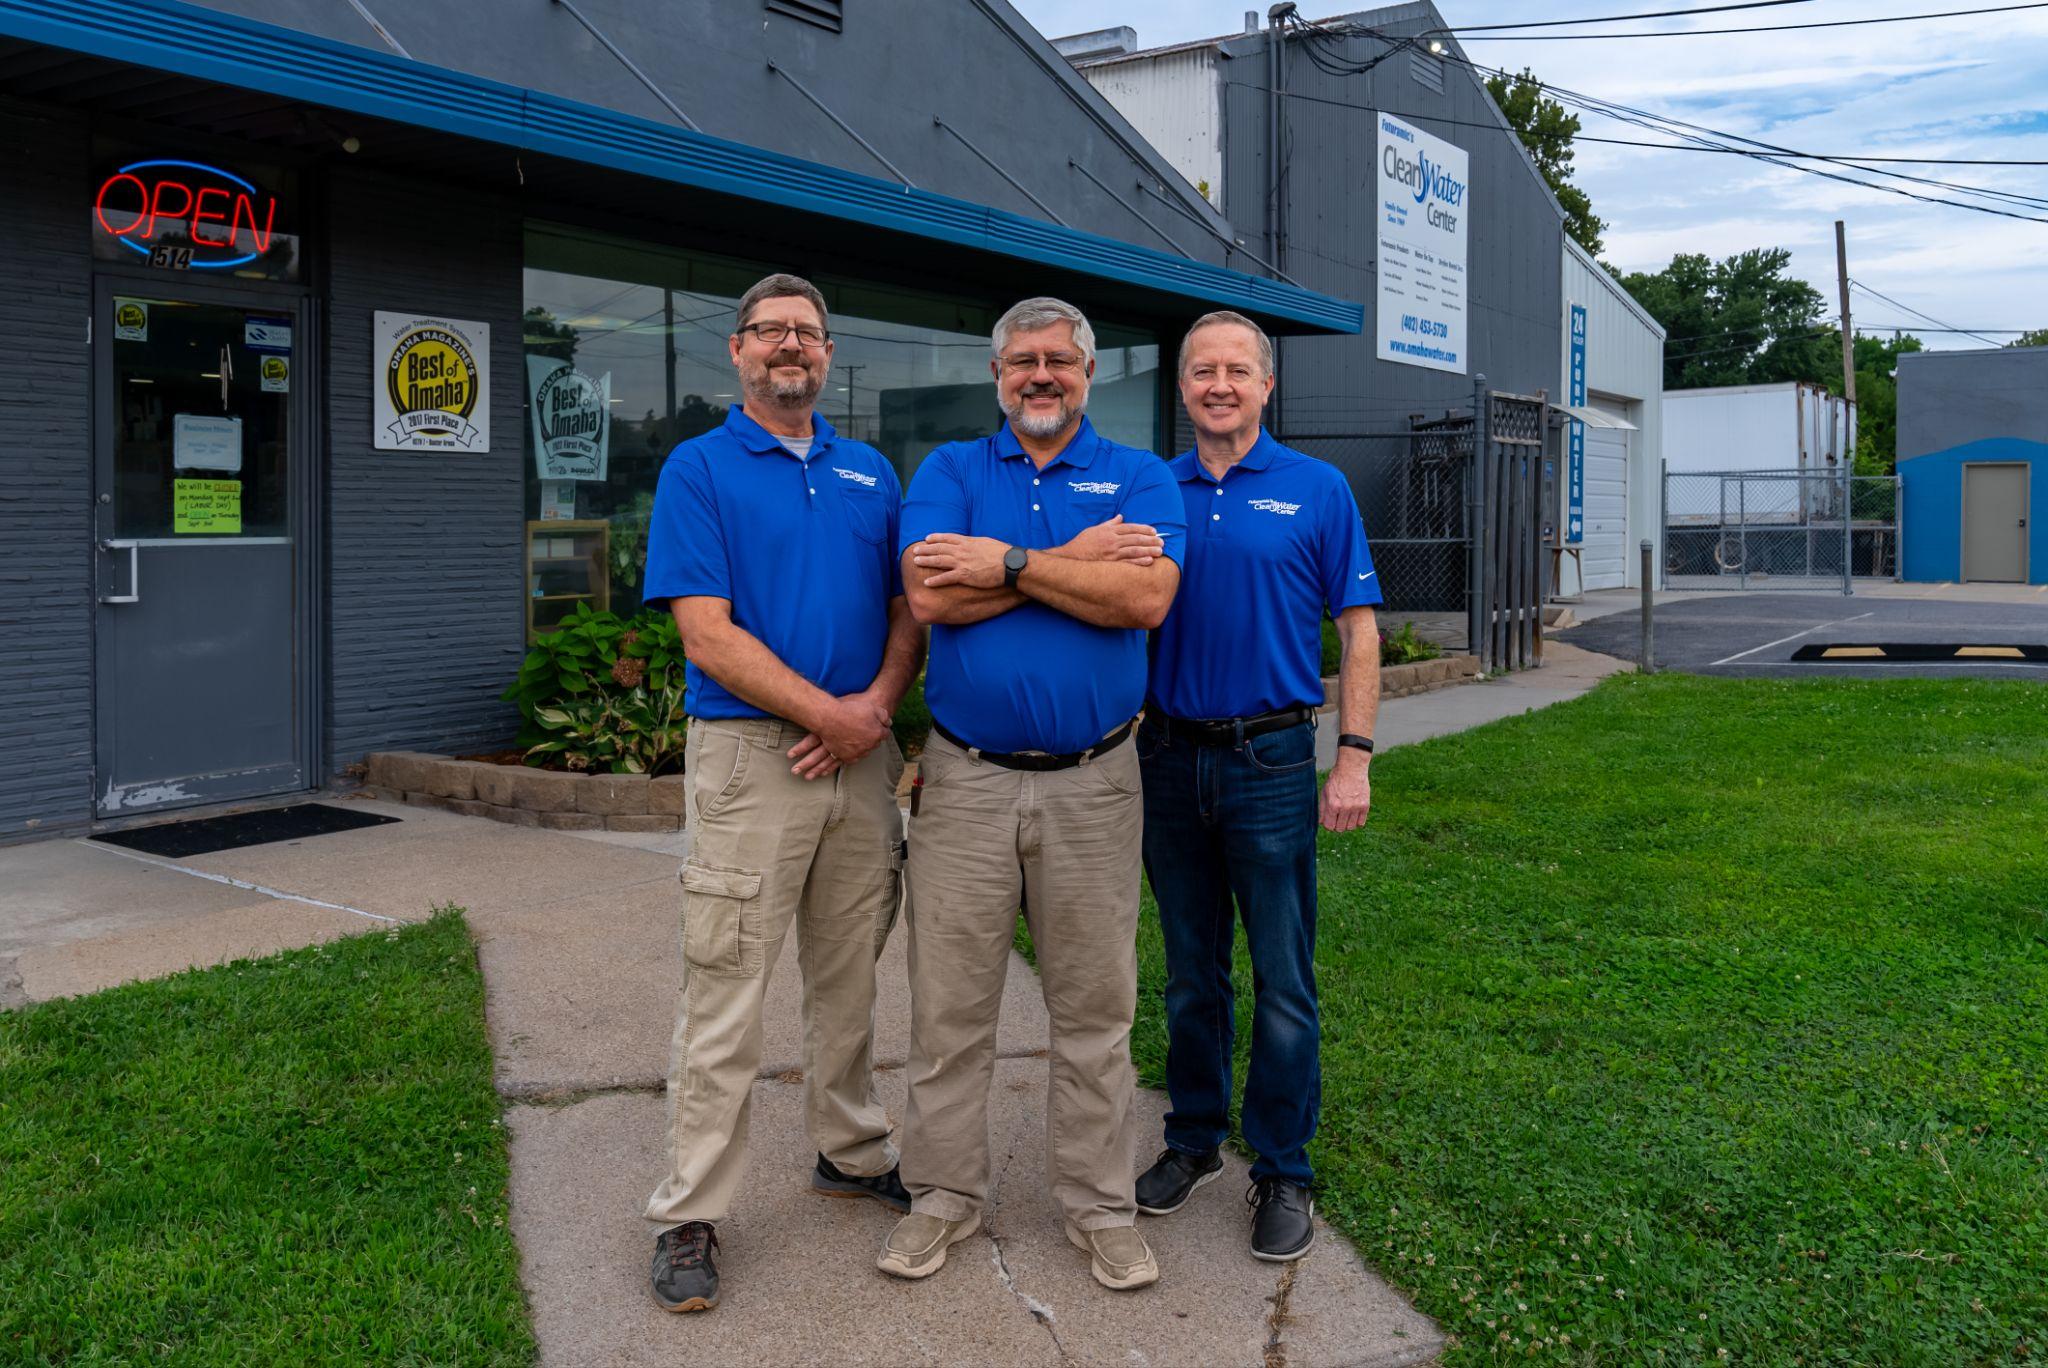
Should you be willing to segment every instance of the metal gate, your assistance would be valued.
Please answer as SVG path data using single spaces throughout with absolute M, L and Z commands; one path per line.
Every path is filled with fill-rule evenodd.
M 1845 476 L 1834 472 L 1795 469 L 1710 472 L 1670 472 L 1663 476 L 1664 587 L 1668 589 L 1767 590 L 1853 593 L 1856 579 L 1897 579 L 1899 548 L 1899 489 L 1897 476 Z
M 1281 440 L 1337 465 L 1353 481 L 1388 611 L 1464 617 L 1468 647 L 1488 670 L 1524 669 L 1540 664 L 1543 518 L 1539 509 L 1542 469 L 1550 437 L 1545 398 L 1492 392 L 1481 382 L 1475 389 L 1472 410 L 1429 419 L 1412 413 L 1378 431 L 1289 433 Z

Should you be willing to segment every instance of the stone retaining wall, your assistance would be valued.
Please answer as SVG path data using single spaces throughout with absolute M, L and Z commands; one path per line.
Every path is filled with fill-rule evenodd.
M 1477 680 L 1481 677 L 1477 655 L 1457 654 L 1401 665 L 1383 666 L 1381 670 L 1381 700 L 1418 694 Z M 1324 678 L 1325 709 L 1336 707 L 1337 699 L 1337 676 Z
M 545 829 L 574 831 L 675 832 L 683 826 L 684 779 L 680 774 L 651 779 L 642 775 L 580 774 L 457 759 L 416 752 L 378 752 L 367 756 L 364 791 L 373 797 Z

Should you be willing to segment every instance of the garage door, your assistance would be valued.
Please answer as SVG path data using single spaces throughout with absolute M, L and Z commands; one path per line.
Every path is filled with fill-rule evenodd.
M 1628 443 L 1631 433 L 1625 429 L 1587 427 L 1584 436 L 1584 496 L 1585 522 L 1583 542 L 1585 589 L 1624 588 L 1627 548 Z

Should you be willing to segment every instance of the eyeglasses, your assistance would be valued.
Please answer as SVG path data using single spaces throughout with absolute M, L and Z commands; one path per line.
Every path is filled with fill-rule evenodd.
M 812 348 L 823 347 L 830 336 L 825 329 L 807 325 L 792 326 L 777 322 L 766 322 L 740 326 L 737 332 L 751 332 L 763 343 L 771 345 L 782 344 L 793 332 L 801 346 Z
M 1001 356 L 999 363 L 1004 372 L 1011 374 L 1026 374 L 1035 372 L 1041 364 L 1054 374 L 1070 374 L 1078 371 L 1085 365 L 1085 357 L 1067 353 L 1051 353 L 1043 356 L 1024 354 Z

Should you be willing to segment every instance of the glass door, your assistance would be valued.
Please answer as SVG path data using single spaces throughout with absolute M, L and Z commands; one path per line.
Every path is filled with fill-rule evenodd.
M 97 286 L 94 337 L 97 424 L 96 799 L 102 817 L 289 791 L 311 784 L 304 618 L 303 494 L 308 377 L 301 372 L 301 310 L 296 298 L 257 302 L 228 291 L 101 278 Z

